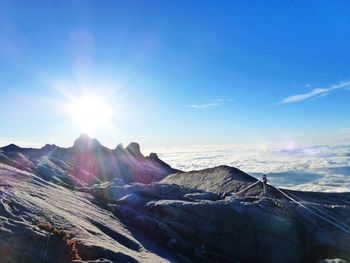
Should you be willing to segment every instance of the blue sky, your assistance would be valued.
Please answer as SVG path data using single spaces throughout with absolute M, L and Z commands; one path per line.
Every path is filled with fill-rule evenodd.
M 107 125 L 96 127 L 87 133 L 111 147 L 120 142 L 138 141 L 146 146 L 236 144 L 257 144 L 268 142 L 307 144 L 348 142 L 350 134 L 350 44 L 350 5 L 348 1 L 109 1 L 2 1 L 0 5 L 0 144 L 4 145 L 11 141 L 24 145 L 40 145 L 47 142 L 67 146 L 84 130 L 67 108 L 76 100 L 85 96 L 99 97 L 114 112 Z

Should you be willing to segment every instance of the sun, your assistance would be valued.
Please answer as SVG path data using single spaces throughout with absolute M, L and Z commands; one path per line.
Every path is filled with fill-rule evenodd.
M 78 99 L 74 99 L 70 107 L 70 111 L 74 118 L 77 122 L 81 129 L 85 132 L 90 132 L 108 125 L 110 122 L 113 115 L 113 112 L 110 106 L 102 98 L 95 96 L 86 96 Z

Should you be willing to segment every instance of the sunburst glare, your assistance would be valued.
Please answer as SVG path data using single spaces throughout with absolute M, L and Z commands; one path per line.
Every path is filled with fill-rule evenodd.
M 108 104 L 108 103 L 101 98 L 96 96 L 85 96 L 83 97 L 74 99 L 72 103 L 69 108 L 72 115 L 79 125 L 84 132 L 91 132 L 95 130 L 109 125 L 113 116 L 113 112 L 112 108 Z

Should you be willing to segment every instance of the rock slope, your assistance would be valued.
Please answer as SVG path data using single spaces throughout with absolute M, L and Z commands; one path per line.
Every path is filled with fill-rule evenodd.
M 350 193 L 318 193 L 281 190 L 296 199 L 298 203 L 292 201 L 272 186 L 268 187 L 268 196 L 261 196 L 262 185 L 254 178 L 235 168 L 224 166 L 189 172 L 181 172 L 171 168 L 154 154 L 144 158 L 137 143 L 133 143 L 124 149 L 120 144 L 114 151 L 106 148 L 83 134 L 70 148 L 63 148 L 53 145 L 47 145 L 40 149 L 26 149 L 11 145 L 0 149 L 0 240 L 1 262 L 100 262 L 318 262 L 324 259 L 350 260 Z M 245 191 L 240 191 L 253 184 L 257 184 Z M 337 226 L 328 222 L 336 222 Z
M 126 183 L 134 182 L 149 183 L 153 181 L 158 181 L 168 175 L 177 171 L 162 161 L 154 153 L 147 157 L 143 156 L 137 143 L 131 143 L 125 148 L 120 144 L 115 150 L 111 150 L 101 145 L 96 139 L 92 139 L 83 133 L 74 143 L 72 147 L 66 148 L 62 148 L 55 145 L 46 145 L 40 149 L 26 148 L 22 148 L 12 144 L 0 149 L 0 162 L 25 171 L 34 173 L 39 176 L 47 180 L 67 186 L 85 186 L 110 180 L 117 178 Z

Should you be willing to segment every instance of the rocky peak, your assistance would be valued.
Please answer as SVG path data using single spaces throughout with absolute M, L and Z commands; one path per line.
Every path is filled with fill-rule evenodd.
M 149 158 L 154 160 L 158 160 L 159 158 L 157 154 L 153 152 L 149 154 Z
M 86 150 L 95 149 L 102 146 L 98 141 L 97 139 L 92 139 L 86 134 L 82 133 L 79 137 L 79 138 L 74 141 L 73 149 L 74 148 L 80 150 Z
M 245 185 L 248 185 L 257 181 L 257 179 L 251 176 L 236 168 L 228 166 L 222 165 L 217 167 L 209 168 L 197 171 L 192 171 L 185 173 L 177 173 L 169 176 L 162 180 L 165 182 L 180 185 L 193 189 L 197 189 L 208 192 L 212 192 L 218 194 L 222 194 L 226 192 L 233 192 Z
M 77 146 L 89 143 L 92 140 L 87 134 L 83 133 L 74 141 L 74 146 Z
M 115 149 L 114 151 L 118 154 L 124 154 L 125 152 L 125 151 L 124 147 L 122 143 L 119 143 Z
M 10 144 L 8 145 L 3 147 L 0 149 L 6 152 L 18 152 L 24 149 L 14 144 Z
M 140 146 L 139 144 L 135 142 L 131 142 L 126 148 L 126 151 L 130 153 L 132 155 L 136 157 L 144 157 L 141 152 L 140 150 Z
M 48 151 L 50 151 L 55 149 L 58 147 L 54 144 L 47 144 L 41 148 L 41 150 Z

